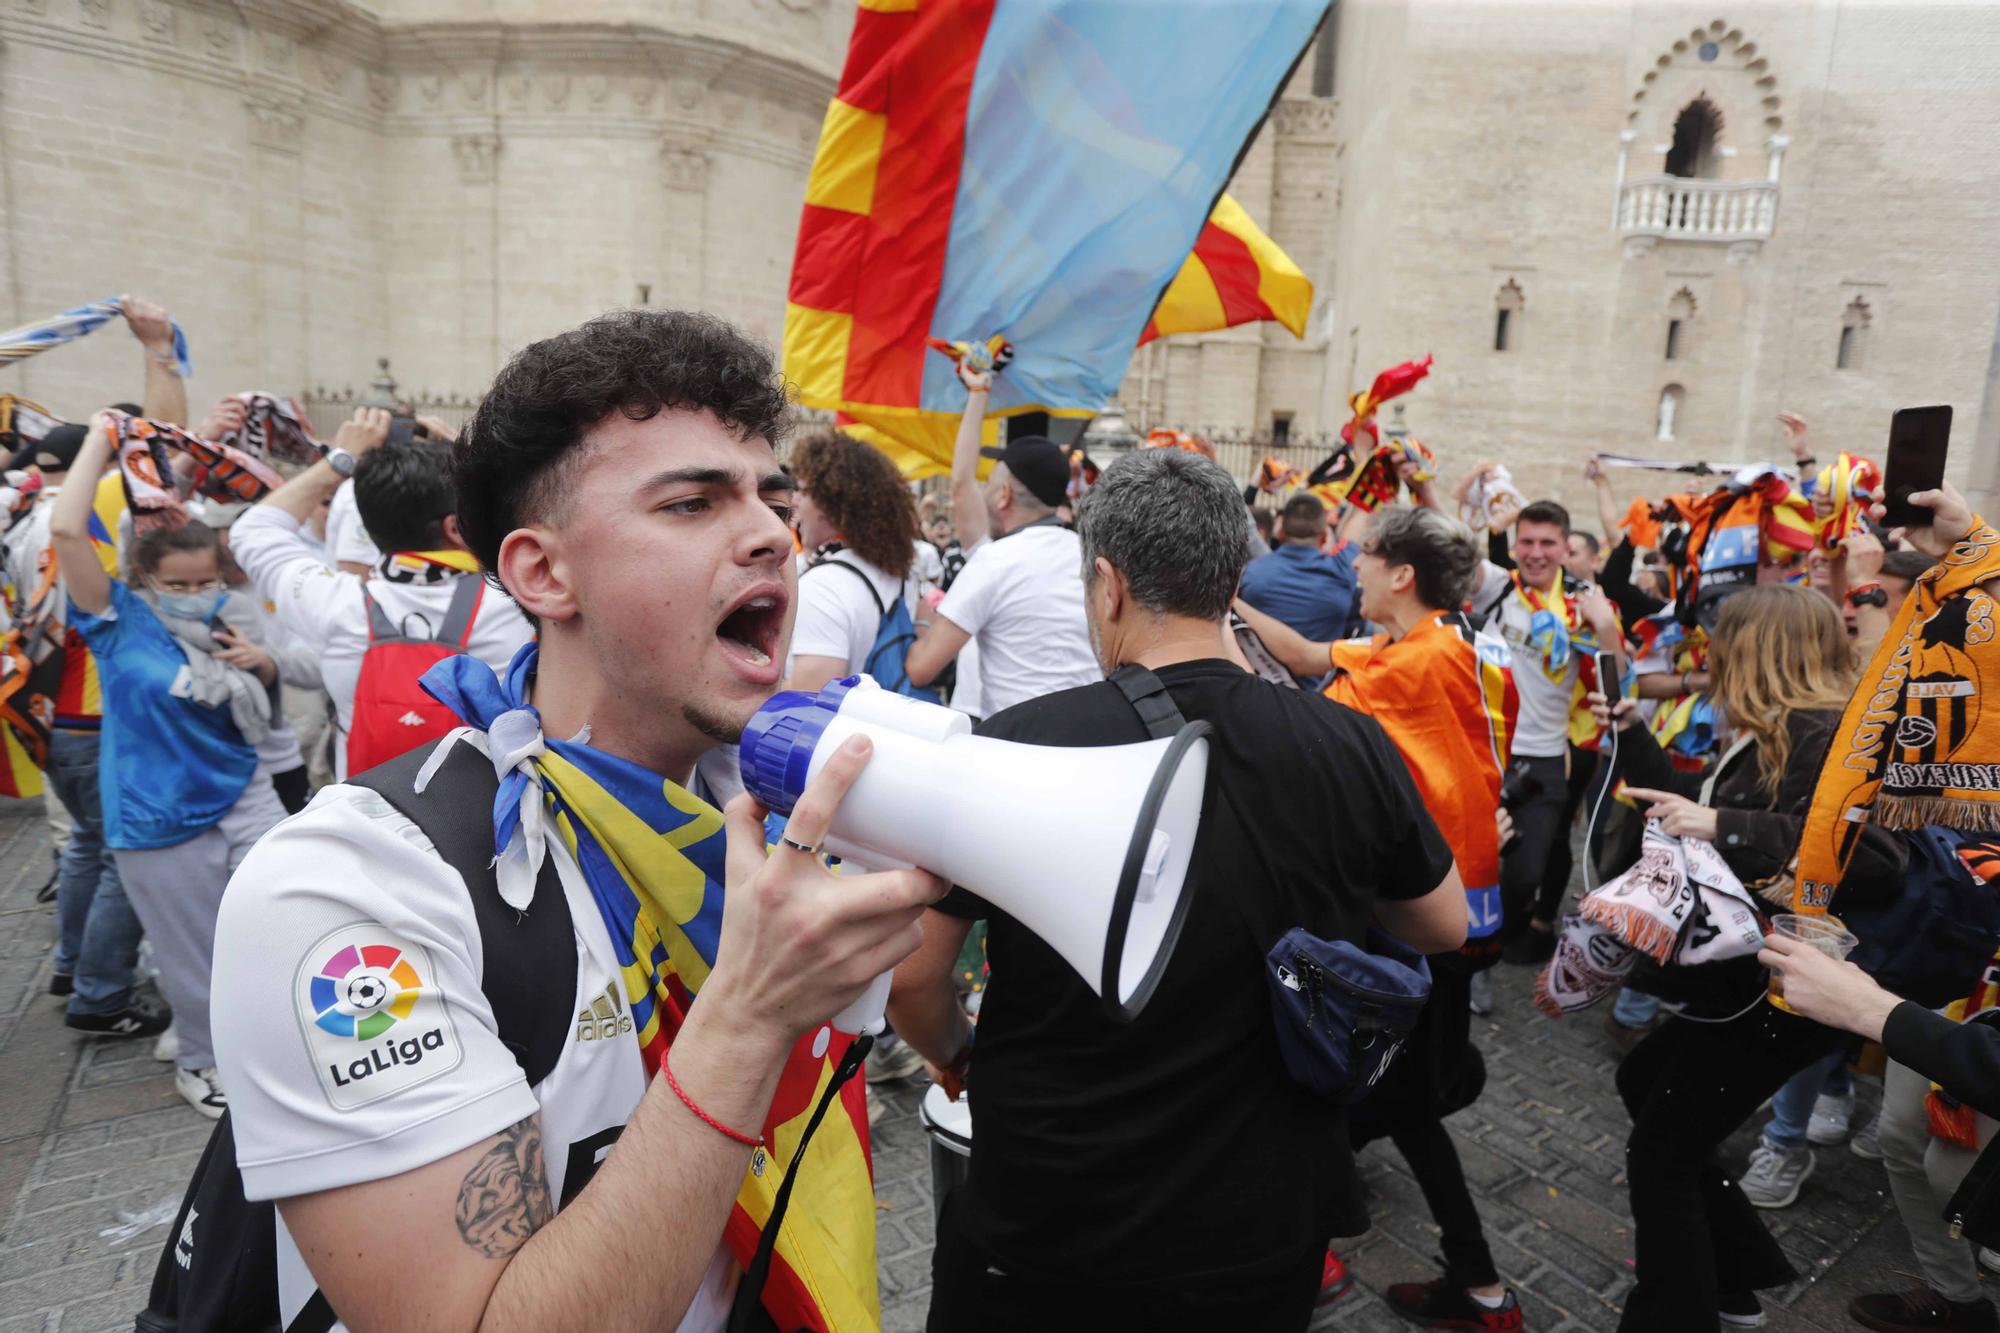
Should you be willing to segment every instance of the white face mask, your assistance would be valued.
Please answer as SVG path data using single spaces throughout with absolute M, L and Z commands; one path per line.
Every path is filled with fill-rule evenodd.
M 207 622 L 218 609 L 224 593 L 219 587 L 213 586 L 190 592 L 162 590 L 155 585 L 152 590 L 162 612 L 171 617 L 198 622 Z

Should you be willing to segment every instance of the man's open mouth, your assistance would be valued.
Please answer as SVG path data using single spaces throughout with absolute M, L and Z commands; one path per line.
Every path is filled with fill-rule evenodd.
M 716 633 L 723 645 L 754 666 L 765 666 L 771 663 L 777 650 L 787 604 L 787 595 L 782 585 L 769 584 L 747 590 L 736 604 L 719 622 Z

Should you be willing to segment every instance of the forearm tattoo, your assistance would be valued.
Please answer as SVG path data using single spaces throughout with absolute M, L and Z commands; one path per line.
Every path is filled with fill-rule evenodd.
M 504 1130 L 490 1149 L 479 1157 L 462 1182 L 455 1207 L 456 1224 L 465 1243 L 488 1259 L 508 1258 L 554 1215 L 543 1160 L 542 1138 L 536 1118 L 529 1117 Z

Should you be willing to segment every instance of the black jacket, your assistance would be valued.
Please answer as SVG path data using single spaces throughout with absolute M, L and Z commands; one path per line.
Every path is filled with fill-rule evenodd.
M 1792 712 L 1787 722 L 1791 745 L 1775 801 L 1763 786 L 1754 742 L 1731 756 L 1721 770 L 1707 804 L 1717 811 L 1716 849 L 1746 887 L 1773 879 L 1784 871 L 1796 855 L 1815 786 L 1841 716 L 1836 710 Z M 1705 1012 L 1721 1003 L 1733 1011 L 1764 985 L 1765 971 L 1751 956 L 1692 968 L 1652 969 L 1642 961 L 1630 984 L 1676 1002 L 1695 1003 Z M 1886 906 L 1902 889 L 1908 850 L 1900 835 L 1873 825 L 1864 831 L 1831 908 Z M 1635 726 L 1619 734 L 1617 775 L 1633 786 L 1670 791 L 1698 801 L 1706 777 L 1675 770 L 1645 727 Z
M 1883 1043 L 1891 1058 L 1938 1083 L 1948 1094 L 1988 1116 L 2000 1118 L 2000 1026 L 2000 1012 L 1995 1011 L 1961 1024 L 1906 1000 L 1893 1010 L 1884 1028 Z M 1996 1139 L 1981 1155 L 1952 1198 L 1943 1215 L 1956 1236 L 1962 1234 L 1985 1246 L 2000 1245 L 2000 1158 L 1995 1155 L 2000 1139 Z

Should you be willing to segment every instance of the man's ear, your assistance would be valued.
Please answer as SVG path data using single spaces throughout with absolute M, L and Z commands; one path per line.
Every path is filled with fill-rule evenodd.
M 1105 557 L 1100 556 L 1093 559 L 1093 572 L 1096 595 L 1100 598 L 1103 611 L 1102 618 L 1107 622 L 1116 621 L 1121 615 L 1129 594 L 1125 578 Z
M 543 621 L 565 621 L 577 615 L 577 603 L 559 533 L 542 527 L 514 529 L 501 543 L 497 572 L 506 590 L 525 611 Z
M 456 513 L 446 515 L 441 522 L 442 531 L 448 547 L 455 549 L 469 551 L 469 547 L 463 538 L 460 524 Z

